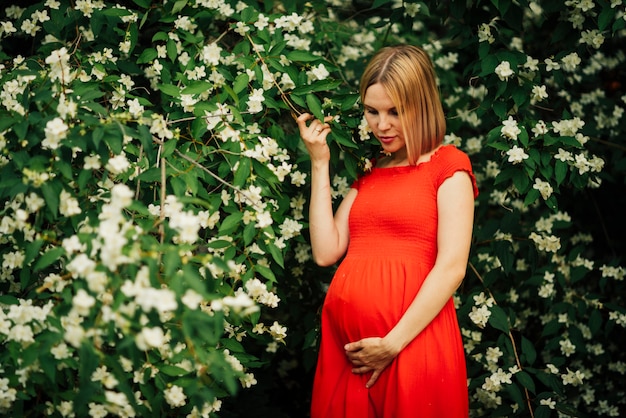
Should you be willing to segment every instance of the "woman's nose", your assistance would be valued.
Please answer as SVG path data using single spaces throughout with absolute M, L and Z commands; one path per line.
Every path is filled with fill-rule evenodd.
M 380 130 L 384 130 L 382 131 L 389 129 L 391 125 L 390 123 L 389 116 L 385 115 L 381 115 L 379 116 L 378 129 Z

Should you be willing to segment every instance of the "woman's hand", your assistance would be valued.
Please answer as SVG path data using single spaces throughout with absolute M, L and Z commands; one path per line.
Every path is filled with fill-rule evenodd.
M 312 160 L 315 161 L 330 160 L 330 152 L 326 140 L 327 135 L 329 134 L 331 130 L 328 122 L 332 120 L 333 116 L 326 116 L 323 122 L 318 119 L 315 119 L 310 113 L 303 113 L 296 119 L 300 131 L 300 135 Z M 309 124 L 306 123 L 312 120 Z
M 346 355 L 354 367 L 351 372 L 358 374 L 364 374 L 372 371 L 372 375 L 366 385 L 367 388 L 372 387 L 380 375 L 399 353 L 399 350 L 390 345 L 384 338 L 372 337 L 353 342 L 345 345 Z

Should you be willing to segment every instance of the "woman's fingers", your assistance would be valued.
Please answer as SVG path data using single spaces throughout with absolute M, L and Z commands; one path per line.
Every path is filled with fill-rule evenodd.
M 330 125 L 326 122 L 328 122 L 334 118 L 331 116 L 326 116 L 323 122 L 318 119 L 314 119 L 312 115 L 308 113 L 303 113 L 296 119 L 301 135 L 305 139 L 310 139 L 307 137 L 311 137 L 314 139 L 316 135 L 320 135 L 326 130 L 330 131 Z M 313 119 L 310 124 L 306 123 Z

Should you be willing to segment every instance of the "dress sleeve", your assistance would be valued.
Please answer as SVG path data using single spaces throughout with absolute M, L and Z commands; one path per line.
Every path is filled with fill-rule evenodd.
M 478 190 L 475 176 L 473 172 L 470 160 L 467 154 L 453 146 L 448 146 L 446 152 L 439 158 L 437 158 L 438 162 L 438 168 L 435 180 L 437 189 L 447 179 L 458 171 L 464 171 L 468 173 L 472 182 L 474 197 L 475 199 L 478 195 Z

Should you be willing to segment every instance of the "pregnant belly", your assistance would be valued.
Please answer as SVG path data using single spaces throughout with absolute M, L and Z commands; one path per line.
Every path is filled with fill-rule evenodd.
M 357 260 L 346 259 L 339 267 L 330 285 L 324 305 L 324 313 L 337 336 L 342 341 L 349 342 L 368 337 L 384 337 L 399 320 L 414 298 L 421 285 L 423 278 L 418 264 L 413 265 L 389 261 L 361 259 Z

